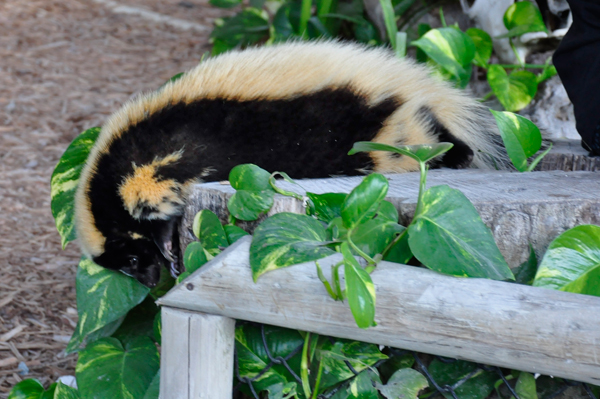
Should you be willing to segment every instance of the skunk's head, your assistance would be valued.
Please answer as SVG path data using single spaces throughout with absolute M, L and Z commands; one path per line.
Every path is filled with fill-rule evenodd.
M 146 286 L 151 288 L 156 286 L 160 279 L 161 266 L 169 267 L 169 263 L 164 257 L 153 241 L 145 239 L 138 239 L 118 238 L 116 239 L 108 239 L 105 244 L 104 251 L 101 255 L 93 257 L 93 261 L 103 267 L 121 272 L 134 278 Z

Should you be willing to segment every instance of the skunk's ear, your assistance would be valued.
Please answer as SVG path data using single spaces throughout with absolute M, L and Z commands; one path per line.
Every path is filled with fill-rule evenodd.
M 173 218 L 163 221 L 153 221 L 152 236 L 155 243 L 166 260 L 172 263 L 177 263 L 178 261 L 177 252 L 173 245 L 176 233 L 176 227 L 180 218 Z

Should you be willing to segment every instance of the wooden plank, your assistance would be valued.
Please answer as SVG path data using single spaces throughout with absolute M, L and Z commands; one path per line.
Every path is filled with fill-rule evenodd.
M 528 173 L 517 173 L 475 170 L 432 170 L 428 177 L 428 187 L 446 184 L 463 192 L 471 201 L 479 212 L 484 222 L 490 227 L 500 250 L 512 268 L 527 260 L 530 242 L 538 254 L 542 255 L 551 241 L 567 229 L 582 224 L 600 224 L 600 174 L 592 172 L 570 172 L 552 171 Z M 180 228 L 182 253 L 189 242 L 194 239 L 191 229 L 194 215 L 201 209 L 210 209 L 219 215 L 223 220 L 227 219 L 227 201 L 234 191 L 230 186 L 217 183 L 210 183 L 196 186 L 192 194 Z M 401 224 L 406 225 L 413 216 L 418 193 L 419 173 L 388 175 L 390 186 L 386 199 L 392 202 L 400 212 Z M 298 180 L 307 191 L 316 193 L 335 192 L 349 192 L 362 181 L 362 177 L 344 177 L 327 179 Z M 303 202 L 277 195 L 273 209 L 270 213 L 286 212 L 304 213 Z M 284 189 L 298 191 L 298 186 L 280 182 Z
M 583 149 L 579 140 L 556 140 L 550 153 L 542 159 L 537 169 L 541 171 L 559 170 L 564 171 L 600 171 L 600 157 L 590 157 L 589 152 Z
M 268 273 L 253 284 L 249 264 L 250 238 L 245 236 L 159 300 L 160 305 L 205 312 L 218 315 L 379 344 L 560 377 L 600 385 L 600 298 L 483 279 L 454 278 L 421 268 L 382 262 L 372 276 L 377 292 L 376 327 L 364 330 L 357 327 L 346 303 L 332 301 L 319 279 L 314 262 L 302 264 Z M 340 260 L 339 255 L 318 261 L 327 276 L 330 265 Z
M 165 399 L 175 398 L 180 399 L 230 399 L 232 395 L 232 380 L 234 361 L 235 320 L 225 317 L 162 307 L 162 332 L 160 398 Z

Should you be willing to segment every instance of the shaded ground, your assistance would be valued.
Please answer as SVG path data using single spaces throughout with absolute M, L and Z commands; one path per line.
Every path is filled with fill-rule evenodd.
M 208 48 L 208 32 L 178 29 L 133 15 L 116 14 L 109 5 L 87 0 L 3 0 L 0 4 L 0 337 L 0 398 L 5 398 L 13 385 L 24 378 L 38 378 L 46 385 L 61 375 L 74 373 L 75 355 L 65 356 L 63 349 L 77 322 L 74 281 L 79 252 L 74 243 L 62 252 L 50 211 L 50 175 L 60 156 L 71 140 L 84 129 L 101 124 L 105 117 L 136 92 L 156 88 L 171 76 L 196 64 Z M 120 4 L 145 7 L 151 10 L 209 26 L 220 11 L 210 8 L 205 0 L 123 0 Z M 29 373 L 18 374 L 20 362 L 28 367 Z

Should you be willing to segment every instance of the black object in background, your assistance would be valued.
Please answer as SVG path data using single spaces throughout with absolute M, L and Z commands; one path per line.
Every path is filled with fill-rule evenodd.
M 573 103 L 577 129 L 582 138 L 582 146 L 593 155 L 600 155 L 600 0 L 568 0 L 573 16 L 573 22 L 568 32 L 561 42 L 553 58 L 554 64 L 570 98 Z

